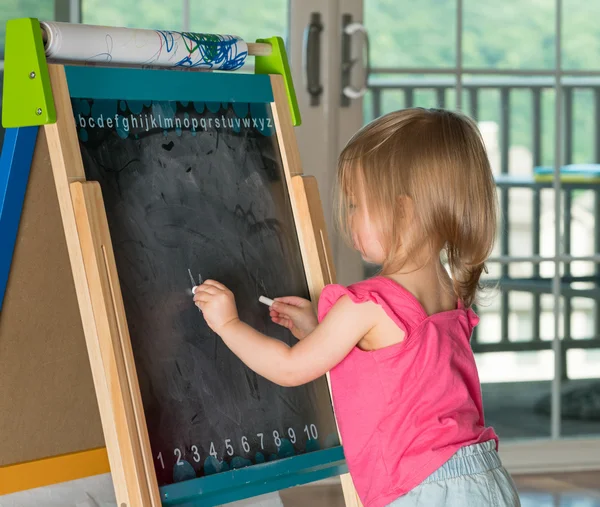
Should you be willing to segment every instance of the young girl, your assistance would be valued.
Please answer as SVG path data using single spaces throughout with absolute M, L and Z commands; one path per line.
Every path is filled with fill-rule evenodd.
M 496 224 L 496 198 L 494 182 L 482 139 L 474 122 L 459 113 L 442 110 L 407 109 L 378 118 L 356 134 L 339 157 L 338 180 L 342 223 L 364 260 L 382 266 L 382 275 L 347 287 L 327 285 L 319 300 L 318 322 L 309 301 L 294 297 L 278 298 L 270 311 L 273 321 L 289 329 L 300 341 L 292 347 L 262 334 L 239 320 L 233 294 L 217 281 L 207 281 L 195 290 L 194 300 L 211 328 L 246 365 L 267 379 L 284 386 L 295 386 L 312 381 L 330 370 L 334 407 L 350 472 L 364 507 L 443 507 L 520 506 L 516 488 L 497 455 L 498 436 L 484 422 L 480 385 L 469 340 L 478 319 L 470 307 L 474 303 L 481 273 L 492 248 Z M 449 274 L 441 262 L 446 257 Z

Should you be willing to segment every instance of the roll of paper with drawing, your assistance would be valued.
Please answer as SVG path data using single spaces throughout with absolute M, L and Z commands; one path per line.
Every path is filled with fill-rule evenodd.
M 242 67 L 248 54 L 248 46 L 241 38 L 231 35 L 222 35 L 160 30 L 136 29 L 52 22 L 41 22 L 46 55 L 50 59 L 67 62 L 72 61 L 166 67 L 185 67 L 218 70 L 234 70 Z

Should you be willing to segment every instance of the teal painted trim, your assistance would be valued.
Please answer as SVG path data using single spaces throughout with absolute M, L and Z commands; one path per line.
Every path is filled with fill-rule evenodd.
M 269 76 L 263 75 L 189 71 L 157 70 L 122 68 L 111 68 L 76 66 L 66 66 L 66 73 L 70 96 L 76 98 L 113 99 L 148 101 L 186 101 L 264 103 L 273 103 L 273 95 Z
M 38 126 L 28 127 L 10 128 L 6 130 L 2 152 L 0 156 L 0 290 L 0 311 L 1 311 L 10 271 L 26 191 L 38 130 Z
M 182 482 L 160 488 L 163 507 L 211 507 L 300 485 L 347 473 L 342 446 L 318 451 L 257 465 Z

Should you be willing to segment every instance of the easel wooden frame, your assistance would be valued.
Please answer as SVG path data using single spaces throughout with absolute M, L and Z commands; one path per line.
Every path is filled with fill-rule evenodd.
M 158 489 L 126 318 L 102 196 L 98 182 L 86 181 L 71 104 L 71 100 L 64 65 L 50 65 L 49 69 L 57 115 L 56 123 L 44 125 L 50 156 L 92 371 L 118 504 L 130 506 L 161 506 L 166 499 Z M 274 99 L 271 106 L 276 126 L 286 179 L 311 298 L 316 302 L 325 284 L 333 282 L 335 277 L 315 178 L 303 176 L 282 76 L 272 75 L 270 79 Z M 346 503 L 350 507 L 360 505 L 348 475 L 342 481 Z

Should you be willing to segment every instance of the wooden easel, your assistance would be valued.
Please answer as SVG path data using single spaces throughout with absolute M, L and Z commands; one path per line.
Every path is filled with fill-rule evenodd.
M 44 124 L 37 140 L 35 159 L 49 156 L 78 304 L 116 496 L 119 506 L 161 506 L 164 500 L 158 488 L 126 316 L 103 199 L 98 182 L 86 181 L 64 65 L 50 64 L 48 69 L 57 121 Z M 335 276 L 316 179 L 302 175 L 299 153 L 294 135 L 284 76 L 271 74 L 270 81 L 274 98 L 271 108 L 279 138 L 281 155 L 309 289 L 312 300 L 316 302 L 325 284 L 334 282 Z M 341 479 L 346 503 L 349 507 L 361 506 L 349 476 L 344 474 Z

